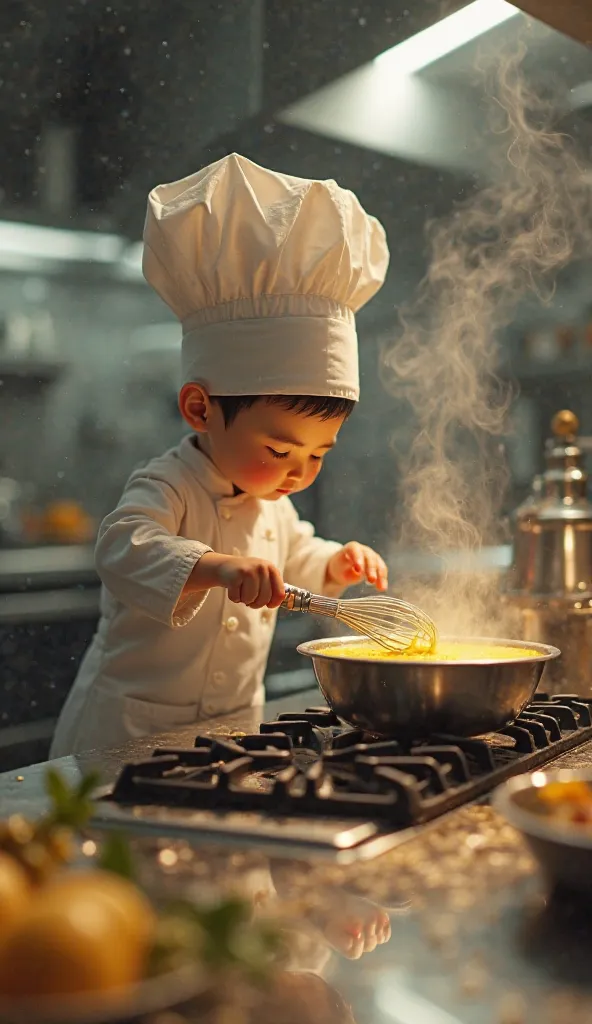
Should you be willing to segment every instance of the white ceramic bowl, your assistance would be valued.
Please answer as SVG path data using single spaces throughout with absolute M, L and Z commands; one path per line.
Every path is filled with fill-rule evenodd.
M 207 981 L 197 968 L 186 967 L 176 971 L 146 980 L 137 986 L 127 989 L 105 1001 L 89 995 L 66 997 L 53 997 L 44 1001 L 22 1000 L 0 1001 L 0 1024 L 130 1024 L 151 1015 L 166 1012 L 203 997 L 207 1003 Z
M 592 788 L 592 767 L 574 770 L 564 769 L 537 771 L 530 775 L 523 775 L 511 779 L 497 790 L 494 796 L 494 808 L 523 835 L 551 886 L 577 891 L 580 896 L 585 893 L 592 897 L 592 828 L 568 823 L 556 819 L 549 808 L 540 798 L 541 789 L 550 783 L 581 781 L 587 782 Z

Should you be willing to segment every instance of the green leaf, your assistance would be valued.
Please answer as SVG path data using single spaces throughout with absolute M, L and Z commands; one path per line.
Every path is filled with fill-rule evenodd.
M 48 768 L 46 775 L 46 790 L 54 806 L 54 810 L 58 809 L 69 803 L 71 795 L 71 791 L 61 774 L 55 768 Z
M 78 829 L 82 829 L 93 815 L 94 806 L 88 795 L 95 789 L 98 782 L 98 774 L 90 773 L 86 776 L 74 787 L 68 784 L 59 772 L 52 768 L 48 768 L 46 775 L 46 789 L 51 799 L 52 807 L 50 811 L 43 821 L 43 826 L 46 831 L 57 825 Z
M 100 783 L 100 776 L 98 772 L 91 771 L 84 776 L 79 783 L 76 792 L 77 797 L 81 800 L 90 796 Z
M 118 832 L 112 832 L 106 838 L 102 846 L 98 862 L 99 867 L 132 881 L 135 879 L 135 871 L 132 854 L 129 842 L 126 836 Z
M 160 936 L 152 960 L 152 968 L 158 973 L 166 964 L 198 961 L 216 971 L 232 968 L 240 971 L 257 984 L 265 982 L 273 965 L 273 956 L 281 947 L 281 935 L 271 922 L 251 922 L 249 905 L 241 899 L 230 897 L 213 906 L 200 907 L 186 900 L 178 900 L 170 904 L 161 918 Z
M 204 925 L 210 928 L 212 933 L 220 937 L 227 937 L 250 918 L 246 902 L 235 897 L 231 897 L 204 912 L 203 919 Z
M 169 910 L 160 916 L 158 921 L 156 939 L 151 952 L 149 968 L 151 974 L 160 974 L 190 964 L 201 963 L 201 949 L 203 941 L 203 933 L 201 928 L 193 917 L 178 909 L 178 911 Z

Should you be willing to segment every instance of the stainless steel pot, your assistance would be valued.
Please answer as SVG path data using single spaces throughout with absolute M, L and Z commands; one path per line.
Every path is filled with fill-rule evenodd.
M 556 414 L 552 423 L 552 437 L 547 441 L 545 473 L 534 481 L 532 494 L 514 514 L 514 550 L 512 567 L 505 590 L 505 598 L 520 614 L 522 640 L 557 644 L 561 649 L 561 658 L 549 666 L 544 685 L 550 693 L 573 692 L 592 696 L 592 505 L 587 496 L 588 479 L 584 466 L 584 455 L 592 449 L 592 439 L 578 436 L 578 418 L 568 410 Z
M 544 643 L 551 640 L 561 649 L 561 657 L 549 664 L 540 688 L 550 694 L 575 693 L 584 696 L 592 696 L 592 616 L 588 598 L 583 601 L 554 600 L 550 599 L 532 602 L 527 599 L 522 601 L 515 595 L 512 603 L 519 608 L 521 627 L 521 636 L 524 640 Z
M 498 730 L 514 720 L 534 695 L 546 664 L 559 656 L 560 650 L 548 645 L 505 640 L 459 640 L 464 643 L 516 648 L 516 660 L 421 661 L 409 658 L 381 661 L 339 656 L 340 647 L 368 643 L 362 638 L 347 637 L 308 641 L 298 647 L 298 652 L 311 658 L 320 688 L 328 704 L 339 717 L 351 725 L 379 735 L 410 735 L 422 737 L 438 734 L 470 736 Z M 536 656 L 526 657 L 517 654 L 520 649 L 536 650 Z

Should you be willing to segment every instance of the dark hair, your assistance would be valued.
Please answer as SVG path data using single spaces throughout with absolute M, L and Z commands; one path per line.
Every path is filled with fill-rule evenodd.
M 250 408 L 259 401 L 264 401 L 270 404 L 276 404 L 289 411 L 294 411 L 310 417 L 317 416 L 326 421 L 338 417 L 348 418 L 357 403 L 350 399 L 326 396 L 308 396 L 272 395 L 270 396 L 212 396 L 212 400 L 220 405 L 226 426 L 230 425 L 241 411 Z

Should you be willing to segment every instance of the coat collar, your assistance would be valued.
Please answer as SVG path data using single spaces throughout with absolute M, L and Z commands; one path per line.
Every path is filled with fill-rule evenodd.
M 190 467 L 192 471 L 199 479 L 201 484 L 216 502 L 222 502 L 226 504 L 242 504 L 253 499 L 249 495 L 243 494 L 235 495 L 233 483 L 226 479 L 207 455 L 198 447 L 198 441 L 196 435 L 189 435 L 183 439 L 179 448 L 179 453 L 182 461 Z

